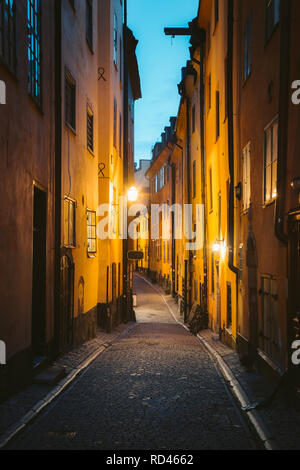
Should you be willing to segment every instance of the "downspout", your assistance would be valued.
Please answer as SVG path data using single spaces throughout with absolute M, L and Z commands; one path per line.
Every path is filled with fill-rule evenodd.
M 190 206 L 192 204 L 191 197 L 191 186 L 190 182 L 191 174 L 191 148 L 190 115 L 190 109 L 191 105 L 190 103 L 190 99 L 186 94 L 186 106 L 187 118 L 186 122 L 187 128 L 187 143 L 186 160 L 187 176 L 186 181 L 187 201 Z M 188 256 L 188 292 L 187 294 L 188 304 L 186 307 L 186 315 L 190 311 L 192 303 L 192 268 L 193 256 L 192 251 L 189 251 Z M 184 319 L 187 321 L 187 318 Z
M 204 134 L 205 130 L 204 117 L 205 96 L 204 77 L 204 66 L 205 46 L 206 34 L 203 30 L 203 35 L 200 46 L 200 132 L 201 162 L 201 195 L 202 203 L 204 206 L 204 235 L 203 258 L 203 267 L 204 281 L 203 298 L 203 307 L 205 312 L 207 312 L 207 246 L 207 214 L 205 186 L 205 182 L 206 174 L 205 167 L 206 163 L 205 156 L 205 138 Z
M 172 212 L 172 296 L 175 297 L 175 270 L 176 266 L 175 241 L 175 215 L 173 211 Z M 172 175 L 171 173 L 172 191 L 172 207 L 174 207 L 175 203 L 175 199 L 176 195 L 175 190 L 176 190 L 175 185 L 176 183 L 175 166 L 173 162 L 171 165 L 171 169 Z
M 125 197 L 127 197 L 128 181 L 128 106 L 128 95 L 129 91 L 128 88 L 129 84 L 128 69 L 128 45 L 127 22 L 127 0 L 124 0 L 124 15 L 123 36 L 124 56 L 124 92 L 123 97 L 124 99 L 123 104 L 124 124 L 123 153 L 124 151 L 123 160 L 123 189 Z M 129 301 L 128 294 L 129 296 L 128 281 L 128 259 L 127 261 L 128 244 L 127 233 L 125 233 L 123 241 L 123 321 L 127 322 L 129 313 Z M 126 232 L 127 232 L 127 222 L 126 224 Z M 126 222 L 127 220 L 127 213 L 126 215 Z
M 286 247 L 288 243 L 288 237 L 284 231 L 285 196 L 285 190 L 287 165 L 288 132 L 289 108 L 288 104 L 290 99 L 289 93 L 290 65 L 290 60 L 291 4 L 290 0 L 280 1 L 280 77 L 279 100 L 279 114 L 278 137 L 278 149 L 277 172 L 277 193 L 275 211 L 275 234 L 278 240 Z
M 55 255 L 54 278 L 54 353 L 59 354 L 60 308 L 60 260 L 61 256 L 60 252 L 61 244 L 61 159 L 62 123 L 62 29 L 61 6 L 61 0 L 55 0 L 54 8 L 55 24 L 55 204 Z
M 228 0 L 228 52 L 227 61 L 228 59 L 227 68 L 227 99 L 228 121 L 228 152 L 229 166 L 230 184 L 229 193 L 228 216 L 228 236 L 229 242 L 228 265 L 229 269 L 235 274 L 236 294 L 235 298 L 236 300 L 236 319 L 238 319 L 238 293 L 239 269 L 234 264 L 234 222 L 235 224 L 234 215 L 234 198 L 235 196 L 234 191 L 235 183 L 234 160 L 234 136 L 233 113 L 233 48 L 234 26 L 234 0 Z M 238 331 L 238 325 L 236 325 L 236 331 Z
M 234 23 L 233 10 L 233 0 L 228 0 L 228 52 L 227 75 L 227 98 L 228 120 L 228 154 L 229 164 L 230 186 L 229 193 L 228 216 L 228 232 L 229 244 L 228 267 L 236 276 L 238 282 L 239 269 L 234 264 L 234 182 L 235 178 L 234 169 L 234 140 L 233 117 L 233 27 Z

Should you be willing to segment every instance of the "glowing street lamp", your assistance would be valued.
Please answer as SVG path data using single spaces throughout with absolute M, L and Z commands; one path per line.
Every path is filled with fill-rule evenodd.
M 135 187 L 131 187 L 127 192 L 128 200 L 130 202 L 136 202 L 138 198 L 138 191 Z

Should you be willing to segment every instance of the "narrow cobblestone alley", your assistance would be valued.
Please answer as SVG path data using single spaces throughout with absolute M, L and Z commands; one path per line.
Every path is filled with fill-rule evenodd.
M 215 364 L 198 340 L 187 332 L 170 314 L 162 297 L 145 281 L 137 279 L 135 285 L 138 294 L 137 325 L 128 334 L 124 335 L 93 362 L 47 410 L 14 441 L 10 444 L 10 449 L 55 449 L 153 450 L 244 449 L 257 448 L 257 444 L 244 422 Z

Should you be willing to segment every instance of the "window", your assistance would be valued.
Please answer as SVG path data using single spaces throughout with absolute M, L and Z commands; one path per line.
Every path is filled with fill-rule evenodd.
M 242 191 L 243 203 L 243 210 L 247 210 L 249 208 L 251 200 L 251 173 L 250 175 L 251 169 L 250 148 L 250 143 L 244 148 L 243 153 L 243 187 Z
M 220 135 L 220 95 L 218 90 L 216 93 L 216 139 L 217 141 Z
M 41 4 L 40 0 L 27 0 L 27 17 L 28 39 L 28 44 L 27 48 L 28 54 L 28 91 L 38 106 L 41 106 Z
M 155 177 L 155 193 L 159 192 L 158 191 L 158 174 L 156 174 Z
M 65 121 L 74 131 L 76 128 L 76 87 L 75 82 L 69 72 L 66 72 L 65 79 Z
M 123 81 L 123 47 L 122 40 L 121 36 L 119 42 L 120 54 L 119 52 L 120 60 L 119 69 L 120 79 L 120 83 L 124 82 Z
M 209 184 L 210 196 L 209 201 L 210 207 L 210 211 L 214 210 L 213 209 L 213 183 L 212 172 L 212 168 L 210 168 L 209 171 Z
M 197 197 L 196 196 L 196 161 L 194 161 L 193 164 L 193 198 Z
M 215 22 L 215 28 L 219 20 L 219 0 L 214 0 L 214 6 Z
M 118 65 L 118 21 L 116 13 L 114 13 L 114 59 L 115 65 Z
M 232 294 L 231 283 L 227 283 L 227 328 L 231 328 L 232 324 Z
M 192 110 L 192 133 L 195 133 L 196 125 L 196 116 L 195 105 L 193 105 Z
M 215 291 L 215 286 L 214 269 L 214 264 L 215 262 L 214 257 L 214 253 L 212 253 L 211 256 L 211 289 L 212 295 Z
M 90 106 L 88 104 L 87 106 L 87 147 L 92 153 L 94 150 L 94 119 L 93 112 Z
M 219 239 L 221 242 L 222 238 L 222 205 L 222 201 L 221 192 L 219 192 L 218 199 L 218 233 Z
M 91 48 L 93 47 L 93 0 L 86 0 L 86 36 L 88 43 Z
M 277 284 L 277 280 L 270 276 L 261 276 L 261 287 L 260 291 L 261 299 L 261 318 L 260 347 L 267 355 L 271 359 L 278 365 L 280 364 L 280 336 L 278 324 L 278 305 Z
M 252 11 L 251 11 L 244 26 L 244 81 L 246 81 L 248 77 L 249 77 L 251 73 L 252 61 Z
M 207 49 L 208 53 L 209 53 L 211 45 L 211 24 L 209 23 L 207 30 Z
M 116 149 L 117 147 L 117 101 L 115 97 L 114 99 L 114 114 L 113 131 L 113 144 Z
M 162 167 L 160 170 L 160 189 L 162 189 L 165 185 L 165 167 Z
M 87 211 L 87 250 L 88 254 L 95 254 L 97 251 L 97 247 L 96 226 L 96 212 L 88 210 Z
M 208 106 L 210 110 L 211 108 L 211 74 L 209 75 L 208 90 Z
M 76 247 L 76 219 L 75 217 L 76 203 L 68 198 L 64 198 L 64 246 L 69 247 Z
M 119 155 L 122 159 L 122 135 L 123 131 L 122 126 L 122 116 L 120 113 L 119 120 Z
M 279 22 L 280 16 L 280 0 L 265 0 L 266 4 L 266 25 L 265 36 L 265 40 L 268 41 L 272 34 L 275 27 Z
M 276 117 L 276 120 L 267 127 L 265 131 L 265 141 L 264 164 L 264 202 L 268 203 L 272 201 L 276 198 L 277 194 L 277 159 L 278 137 L 278 121 Z
M 15 0 L 0 0 L 0 54 L 5 62 L 14 73 L 16 72 L 16 11 L 16 7 Z

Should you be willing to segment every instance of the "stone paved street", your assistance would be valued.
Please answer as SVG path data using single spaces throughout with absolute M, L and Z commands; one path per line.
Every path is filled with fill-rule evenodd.
M 53 404 L 15 440 L 10 445 L 10 449 L 100 449 L 111 450 L 132 449 L 136 450 L 147 449 L 191 450 L 204 449 L 251 449 L 257 447 L 228 390 L 223 379 L 212 360 L 199 341 L 176 323 L 159 295 L 152 292 L 151 303 L 156 314 L 152 323 L 143 323 L 146 296 L 149 286 L 142 282 L 138 282 L 138 302 L 143 302 L 136 311 L 138 324 L 129 333 L 120 338 L 90 365 Z

